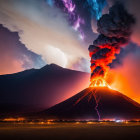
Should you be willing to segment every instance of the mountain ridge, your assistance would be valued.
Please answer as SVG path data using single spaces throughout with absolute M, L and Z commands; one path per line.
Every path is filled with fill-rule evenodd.
M 37 107 L 38 108 L 48 108 L 53 105 L 60 102 L 73 95 L 78 91 L 85 87 L 88 83 L 89 78 L 89 74 L 82 72 L 66 69 L 61 67 L 54 64 L 50 64 L 45 66 L 40 69 L 32 69 L 12 74 L 4 75 L 0 75 L 0 104 L 5 105 L 9 104 L 9 110 L 11 110 L 10 107 L 13 104 L 19 104 L 24 106 L 28 106 L 25 110 L 29 108 L 35 107 L 35 111 Z

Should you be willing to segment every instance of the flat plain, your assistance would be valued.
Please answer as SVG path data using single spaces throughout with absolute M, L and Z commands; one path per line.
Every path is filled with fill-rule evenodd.
M 138 140 L 140 137 L 140 122 L 125 122 L 121 123 L 111 122 L 83 122 L 85 123 L 77 122 L 60 122 L 56 123 L 50 122 L 39 122 L 34 123 L 30 122 L 31 123 L 0 123 L 0 140 L 12 140 L 10 139 L 17 140 L 64 140 L 62 139 L 69 140 L 86 140 L 90 139 L 95 140 L 105 140 L 103 139 L 112 140 L 126 140 L 130 139 L 134 140 L 136 139 Z

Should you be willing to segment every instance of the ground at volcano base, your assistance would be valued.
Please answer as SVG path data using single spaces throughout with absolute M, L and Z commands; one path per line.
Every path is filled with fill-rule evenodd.
M 114 122 L 75 122 L 67 123 L 69 122 L 49 123 L 45 123 L 42 122 L 38 123 L 0 123 L 0 139 L 3 140 L 7 140 L 11 139 L 18 140 L 45 140 L 43 139 L 50 140 L 55 140 L 59 139 L 61 140 L 65 139 L 70 140 L 86 140 L 91 139 L 98 140 L 102 139 L 113 140 L 121 140 L 130 139 L 134 140 L 139 138 L 140 136 L 140 122 L 124 122 L 120 123 Z

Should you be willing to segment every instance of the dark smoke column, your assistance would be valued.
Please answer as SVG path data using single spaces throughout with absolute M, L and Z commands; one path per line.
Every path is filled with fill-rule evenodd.
M 91 85 L 89 86 L 96 86 L 106 84 L 104 83 L 107 72 L 109 68 L 109 64 L 112 63 L 112 60 L 115 59 L 115 55 L 119 53 L 120 53 L 120 49 L 121 47 L 126 45 L 129 42 L 131 33 L 132 33 L 132 26 L 135 22 L 135 20 L 133 16 L 127 12 L 123 5 L 120 3 L 116 3 L 116 4 L 112 6 L 109 10 L 109 14 L 106 14 L 101 17 L 98 21 L 97 23 L 98 29 L 96 30 L 100 33 L 97 39 L 95 41 L 94 39 L 93 45 L 90 45 L 88 49 L 89 49 L 89 53 L 91 58 Z

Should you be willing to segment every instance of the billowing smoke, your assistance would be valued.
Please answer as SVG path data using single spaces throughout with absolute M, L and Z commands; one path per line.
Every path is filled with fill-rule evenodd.
M 121 1 L 125 6 L 125 7 L 131 14 L 135 15 L 135 18 L 137 22 L 136 23 L 134 27 L 132 36 L 131 37 L 131 41 L 132 41 L 137 44 L 140 45 L 140 39 L 139 41 L 140 31 L 140 13 L 139 15 L 140 11 L 140 7 L 139 9 L 140 1 L 138 0 L 107 0 L 107 1 L 109 5 L 113 5 L 116 1 Z
M 115 55 L 119 53 L 122 46 L 126 45 L 129 42 L 131 33 L 132 33 L 132 26 L 135 22 L 135 20 L 133 16 L 127 12 L 127 11 L 122 4 L 117 2 L 109 9 L 109 13 L 104 15 L 98 20 L 97 25 L 98 29 L 97 30 L 100 34 L 96 40 L 94 40 L 93 45 L 91 45 L 90 44 L 89 49 L 91 60 L 91 83 L 94 83 L 95 79 L 105 79 L 107 72 L 109 68 L 109 64 L 111 64 L 113 59 L 115 59 Z

